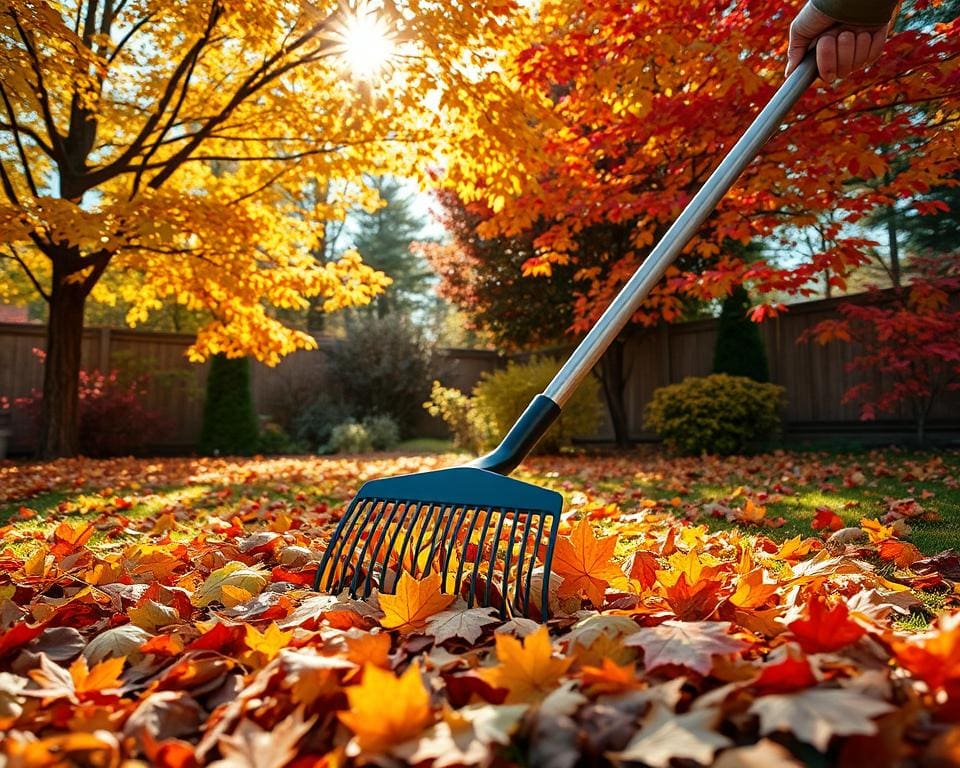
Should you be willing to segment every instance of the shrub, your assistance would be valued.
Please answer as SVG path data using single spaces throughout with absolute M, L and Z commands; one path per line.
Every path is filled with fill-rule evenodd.
M 542 392 L 559 368 L 557 359 L 546 357 L 534 357 L 527 363 L 512 361 L 505 368 L 495 372 L 484 373 L 469 399 L 458 390 L 445 388 L 435 382 L 430 401 L 424 404 L 431 414 L 441 416 L 451 429 L 457 444 L 476 452 L 494 447 L 502 438 L 534 397 Z M 578 388 L 555 423 L 537 445 L 537 452 L 555 452 L 570 445 L 574 436 L 592 433 L 596 428 L 600 413 L 597 381 L 588 378 Z
M 560 367 L 561 361 L 551 357 L 534 356 L 527 362 L 510 361 L 506 367 L 497 371 L 484 373 L 472 394 L 478 409 L 489 422 L 491 433 L 485 448 L 493 447 L 506 433 L 534 397 L 545 389 Z M 565 406 L 558 419 L 540 441 L 537 448 L 537 452 L 553 452 L 570 445 L 574 436 L 592 434 L 596 429 L 600 415 L 599 386 L 592 376 L 581 383 Z
M 684 454 L 695 455 L 704 453 L 725 455 L 743 452 L 775 436 L 780 426 L 780 411 L 784 402 L 784 389 L 777 385 L 757 382 L 745 377 L 714 374 L 706 377 L 689 377 L 682 382 L 657 389 L 645 412 L 645 426 L 656 431 L 670 448 Z
M 79 375 L 79 450 L 82 455 L 99 458 L 137 454 L 162 435 L 164 425 L 159 415 L 149 410 L 144 403 L 151 377 L 145 374 L 127 377 L 115 369 L 106 374 L 98 370 L 81 369 Z M 13 406 L 24 410 L 35 426 L 39 428 L 42 409 L 42 392 L 37 388 L 27 396 L 15 398 Z M 43 352 L 34 349 L 35 355 L 42 361 L 46 358 Z M 7 409 L 10 402 L 4 399 Z
M 283 455 L 296 454 L 305 452 L 304 446 L 290 437 L 280 425 L 269 420 L 262 428 L 259 435 L 257 452 L 264 455 Z
M 388 450 L 396 446 L 399 441 L 399 431 L 395 422 L 390 416 L 376 415 L 359 422 L 351 418 L 333 428 L 329 441 L 319 449 L 321 453 L 366 453 L 377 450 Z
M 248 358 L 230 358 L 220 354 L 213 356 L 207 382 L 200 446 L 201 453 L 208 455 L 251 455 L 257 452 L 259 435 L 258 422 L 254 409 L 250 383 L 250 364 Z
M 364 453 L 369 452 L 373 449 L 372 442 L 368 433 L 364 426 L 351 419 L 334 427 L 329 442 L 320 449 L 320 453 Z
M 381 414 L 368 417 L 362 421 L 362 425 L 366 431 L 373 449 L 377 451 L 385 451 L 394 448 L 400 441 L 399 427 L 391 416 Z
M 474 405 L 474 400 L 457 389 L 444 387 L 438 381 L 434 381 L 429 400 L 422 405 L 432 416 L 439 417 L 447 424 L 452 433 L 455 446 L 473 453 L 480 453 L 493 438 L 491 425 Z
M 345 404 L 327 395 L 321 395 L 297 414 L 293 420 L 293 436 L 296 441 L 305 445 L 311 450 L 318 450 L 329 443 L 333 429 L 351 418 L 351 412 Z
M 358 315 L 348 322 L 346 338 L 328 353 L 327 373 L 340 387 L 351 415 L 359 420 L 380 413 L 393 418 L 404 436 L 410 433 L 417 410 L 429 391 L 432 351 L 416 327 L 403 315 L 388 315 L 382 318 L 371 315 Z
M 718 333 L 714 352 L 713 373 L 744 376 L 759 382 L 769 382 L 769 367 L 765 348 L 758 323 L 753 322 L 747 315 L 751 305 L 748 291 L 741 285 L 737 285 L 723 303 L 718 325 Z

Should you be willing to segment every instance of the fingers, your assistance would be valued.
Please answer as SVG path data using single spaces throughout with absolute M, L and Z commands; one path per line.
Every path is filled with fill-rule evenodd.
M 790 25 L 786 69 L 785 74 L 789 75 L 799 64 L 818 36 L 832 28 L 836 23 L 833 19 L 818 11 L 809 1 L 803 7 Z
M 827 82 L 845 78 L 872 63 L 879 57 L 886 39 L 887 27 L 877 30 L 855 30 L 843 29 L 821 35 L 817 41 L 817 59 L 818 69 L 823 80 Z
M 785 71 L 785 76 L 789 76 L 792 71 L 800 64 L 812 40 L 796 39 L 792 37 L 788 50 L 787 59 L 787 63 Z
M 817 64 L 820 75 L 823 80 L 829 83 L 837 79 L 838 72 L 837 49 L 838 51 L 837 38 L 833 35 L 824 35 L 818 40 L 816 52 Z
M 876 61 L 879 57 L 885 44 L 889 28 L 889 25 L 885 25 L 882 29 L 875 31 L 872 35 L 871 43 L 867 57 L 866 64 L 869 65 Z
M 847 77 L 852 73 L 856 49 L 856 35 L 848 30 L 840 32 L 836 37 L 836 76 L 842 79 Z

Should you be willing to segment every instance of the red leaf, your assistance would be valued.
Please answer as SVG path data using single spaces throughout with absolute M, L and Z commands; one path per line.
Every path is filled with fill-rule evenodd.
M 834 512 L 828 507 L 817 507 L 815 516 L 811 524 L 812 530 L 820 530 L 825 529 L 831 531 L 837 531 L 844 527 L 844 521 Z
M 864 628 L 849 619 L 849 611 L 846 605 L 842 602 L 831 608 L 827 606 L 826 597 L 816 596 L 808 603 L 806 618 L 795 620 L 787 626 L 806 653 L 816 653 L 836 651 L 856 641 L 865 634 Z
M 29 625 L 24 622 L 19 622 L 0 635 L 0 658 L 14 651 L 18 650 L 41 634 L 45 628 L 46 624 L 35 625 L 33 626 Z

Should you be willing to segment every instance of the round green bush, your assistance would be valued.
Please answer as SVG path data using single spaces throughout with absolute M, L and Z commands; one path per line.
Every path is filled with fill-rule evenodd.
M 727 455 L 745 452 L 774 437 L 780 429 L 780 412 L 784 403 L 785 389 L 777 385 L 757 382 L 745 377 L 716 374 L 705 377 L 689 377 L 682 382 L 657 389 L 645 411 L 645 426 L 656 431 L 670 449 L 686 455 L 711 454 Z
M 535 396 L 542 393 L 559 369 L 561 362 L 555 358 L 534 356 L 527 362 L 510 361 L 506 367 L 497 371 L 485 373 L 473 391 L 472 404 L 489 426 L 486 431 L 484 448 L 492 448 L 500 441 Z M 551 453 L 570 445 L 574 436 L 590 436 L 595 432 L 600 415 L 599 387 L 595 378 L 588 377 L 578 387 L 564 407 L 558 419 L 543 437 L 536 448 L 537 452 Z

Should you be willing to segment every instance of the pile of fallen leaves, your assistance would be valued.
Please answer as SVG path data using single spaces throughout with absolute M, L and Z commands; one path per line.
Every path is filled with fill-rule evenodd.
M 358 764 L 445 766 L 717 765 L 724 768 L 813 764 L 943 766 L 960 762 L 960 613 L 954 613 L 960 564 L 952 552 L 925 558 L 906 541 L 898 518 L 863 519 L 854 530 L 820 510 L 810 536 L 775 542 L 757 529 L 714 532 L 653 505 L 597 498 L 567 486 L 574 501 L 564 519 L 554 565 L 553 615 L 545 626 L 519 616 L 503 622 L 492 608 L 468 608 L 460 597 L 441 593 L 439 575 L 400 578 L 395 594 L 374 594 L 363 600 L 311 591 L 320 554 L 354 489 L 367 477 L 437 466 L 442 460 L 88 462 L 0 467 L 0 501 L 22 505 L 3 533 L 6 549 L 0 556 L 0 764 L 11 768 L 80 765 L 332 766 Z M 31 498 L 66 489 L 84 497 L 83 509 L 65 497 L 53 526 L 32 528 Z M 896 627 L 932 594 L 945 609 L 925 632 L 900 632 Z M 316 491 L 281 498 L 252 490 L 268 478 L 279 493 L 306 482 Z M 249 495 L 225 484 L 250 485 Z

